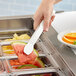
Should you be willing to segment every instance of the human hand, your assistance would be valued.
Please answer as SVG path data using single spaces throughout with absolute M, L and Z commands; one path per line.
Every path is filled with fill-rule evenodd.
M 42 0 L 42 1 L 34 16 L 34 29 L 36 29 L 43 19 L 44 21 L 44 25 L 43 23 L 44 27 L 44 29 L 43 27 L 44 31 L 48 31 L 49 28 L 51 24 L 55 17 L 54 15 L 52 16 L 53 9 L 54 1 L 55 0 Z

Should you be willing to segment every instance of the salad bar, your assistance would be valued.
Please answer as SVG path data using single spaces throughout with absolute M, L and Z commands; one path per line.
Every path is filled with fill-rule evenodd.
M 61 57 L 60 55 L 56 50 L 53 45 L 49 40 L 45 34 L 43 33 L 36 43 L 34 47 L 34 48 L 33 52 L 29 55 L 30 56 L 24 55 L 23 51 L 24 45 L 26 45 L 31 37 L 34 31 L 33 28 L 33 16 L 16 16 L 18 17 L 13 17 L 1 18 L 0 21 L 0 76 L 73 76 L 73 75 L 70 70 L 67 66 L 64 61 Z M 64 72 L 64 65 L 67 69 Z M 63 67 L 60 66 L 62 65 Z M 62 64 L 59 64 L 60 63 Z

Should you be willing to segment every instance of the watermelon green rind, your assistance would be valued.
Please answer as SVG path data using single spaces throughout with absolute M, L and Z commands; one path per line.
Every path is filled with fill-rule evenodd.
M 12 45 L 15 44 L 22 44 L 26 45 L 27 43 L 20 41 L 15 41 L 11 43 Z
M 44 63 L 38 58 L 37 59 L 43 68 L 45 67 Z
M 43 62 L 37 57 L 35 61 L 36 62 L 37 62 L 40 67 L 41 65 L 41 68 L 44 68 L 45 66 Z M 35 63 L 34 62 L 34 64 L 35 64 Z
M 17 68 L 20 69 L 24 67 L 27 67 L 38 68 L 37 66 L 30 64 L 25 64 L 27 65 L 22 65 L 19 67 Z
M 35 49 L 33 50 L 36 56 L 38 57 L 39 55 L 37 50 Z

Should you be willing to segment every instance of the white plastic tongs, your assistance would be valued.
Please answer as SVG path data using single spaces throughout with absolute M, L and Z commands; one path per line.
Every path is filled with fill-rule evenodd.
M 24 47 L 24 53 L 28 55 L 32 52 L 35 44 L 38 39 L 42 33 L 43 31 L 43 20 L 40 24 L 40 26 L 38 26 L 36 30 L 33 34 L 27 45 Z M 53 11 L 53 13 L 52 16 L 54 13 Z
M 34 45 L 42 33 L 43 31 L 43 20 L 40 24 L 40 26 L 38 26 L 38 27 L 32 36 L 28 43 L 24 48 L 24 53 L 26 53 L 28 55 L 33 51 Z

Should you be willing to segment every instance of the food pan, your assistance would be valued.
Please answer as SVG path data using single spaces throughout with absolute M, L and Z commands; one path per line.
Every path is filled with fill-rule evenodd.
M 26 75 L 33 74 L 47 73 L 56 72 L 56 71 L 54 67 L 48 59 L 47 57 L 39 57 L 39 58 L 44 64 L 43 66 L 41 62 L 40 61 L 40 65 L 34 64 L 35 65 L 39 67 L 26 68 L 25 65 L 29 65 L 29 67 L 31 63 L 19 63 L 17 58 L 8 59 L 6 60 L 6 64 L 7 64 L 10 72 L 17 75 L 26 74 Z M 42 66 L 41 67 L 41 65 L 42 65 Z

